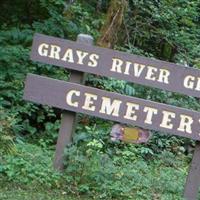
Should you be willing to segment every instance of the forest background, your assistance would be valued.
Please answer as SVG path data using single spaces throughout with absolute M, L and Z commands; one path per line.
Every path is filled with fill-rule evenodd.
M 140 0 L 44 0 L 1 0 L 0 25 L 0 199 L 95 199 L 174 200 L 182 199 L 183 190 L 195 143 L 188 139 L 153 132 L 151 140 L 145 144 L 128 144 L 121 142 L 111 142 L 109 134 L 113 123 L 97 118 L 83 115 L 79 115 L 79 122 L 71 144 L 65 150 L 65 169 L 63 173 L 56 172 L 52 166 L 60 122 L 61 110 L 25 102 L 22 98 L 25 78 L 28 72 L 68 81 L 70 71 L 31 61 L 29 57 L 33 36 L 36 32 L 71 40 L 76 40 L 78 33 L 88 34 L 94 37 L 96 45 L 103 47 L 116 49 L 122 51 L 181 64 L 189 67 L 200 68 L 200 2 L 196 0 L 189 1 L 185 0 L 154 0 L 150 1 Z M 199 99 L 179 94 L 143 86 L 119 80 L 92 75 L 87 75 L 86 84 L 98 88 L 119 93 L 200 111 Z

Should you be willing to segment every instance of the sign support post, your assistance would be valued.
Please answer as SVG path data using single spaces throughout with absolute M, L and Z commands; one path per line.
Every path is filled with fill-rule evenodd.
M 59 171 L 62 171 L 64 168 L 64 162 L 63 164 L 64 158 L 64 150 L 66 146 L 72 142 L 72 137 L 74 130 L 75 132 L 76 120 L 76 114 L 75 112 L 67 111 L 63 111 L 61 115 L 61 124 L 57 141 L 56 148 L 55 156 L 54 161 L 54 168 Z M 71 73 L 69 81 L 71 82 L 78 83 L 84 83 L 85 75 L 85 73 L 73 70 L 71 70 Z M 77 37 L 77 43 L 87 44 L 88 45 L 92 45 L 93 43 L 93 37 L 89 35 L 83 34 L 79 34 Z
M 195 200 L 197 199 L 200 183 L 200 143 L 198 140 L 196 143 L 195 150 L 193 156 L 193 157 L 190 168 L 189 174 L 188 174 L 185 186 L 184 194 L 184 198 L 188 200 Z

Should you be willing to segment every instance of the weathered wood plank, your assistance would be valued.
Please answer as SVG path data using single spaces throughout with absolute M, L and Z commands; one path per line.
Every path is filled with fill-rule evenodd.
M 196 140 L 200 140 L 199 122 L 200 116 L 199 112 L 189 110 L 150 101 L 118 94 L 76 84 L 35 75 L 27 75 L 24 98 L 31 101 L 42 104 L 57 107 L 63 109 L 87 114 L 110 120 L 128 124 L 136 125 L 143 128 L 161 131 L 189 138 Z
M 114 50 L 91 46 L 58 38 L 53 37 L 40 34 L 35 34 L 31 54 L 31 59 L 35 61 L 39 61 L 44 63 L 56 65 L 62 67 L 84 72 L 111 77 L 145 85 L 185 94 L 197 97 L 200 97 L 200 70 L 189 67 L 186 67 L 172 63 L 154 59 L 147 58 L 126 53 Z

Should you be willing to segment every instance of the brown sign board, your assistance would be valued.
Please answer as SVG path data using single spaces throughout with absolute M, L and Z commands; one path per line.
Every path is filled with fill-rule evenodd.
M 114 50 L 92 46 L 54 37 L 39 34 L 35 34 L 31 54 L 31 60 L 54 65 L 66 68 L 104 76 L 111 77 L 148 86 L 164 89 L 170 91 L 177 92 L 200 98 L 200 70 L 159 60 L 147 58 L 122 52 Z
M 77 84 L 40 76 L 29 74 L 27 77 L 25 85 L 24 99 L 37 103 L 75 112 L 78 112 L 106 119 L 134 125 L 148 129 L 166 132 L 180 136 L 191 138 L 195 140 L 200 140 L 200 113 L 193 111 L 150 101 L 128 96 L 121 95 L 116 93 L 101 90 Z

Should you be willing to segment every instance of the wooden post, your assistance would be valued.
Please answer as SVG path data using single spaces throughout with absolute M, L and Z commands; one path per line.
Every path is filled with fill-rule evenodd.
M 188 173 L 186 184 L 185 186 L 184 197 L 187 200 L 197 200 L 198 193 L 200 185 L 200 142 L 198 142 L 200 141 L 196 142 L 196 145 L 192 161 L 190 168 L 189 175 Z
M 62 171 L 64 168 L 64 163 L 63 165 L 64 157 L 64 150 L 66 146 L 72 142 L 72 136 L 76 126 L 76 114 L 75 112 L 67 111 L 63 111 L 62 115 L 61 116 L 61 126 L 59 132 L 57 143 L 56 145 L 56 149 L 54 161 L 54 168 L 59 171 Z M 74 70 L 71 70 L 71 75 L 69 81 L 70 82 L 79 83 L 83 83 L 85 78 L 85 74 L 83 72 L 79 72 Z M 89 35 L 81 34 L 79 34 L 77 38 L 77 42 L 80 43 L 91 45 L 93 45 L 93 37 Z

